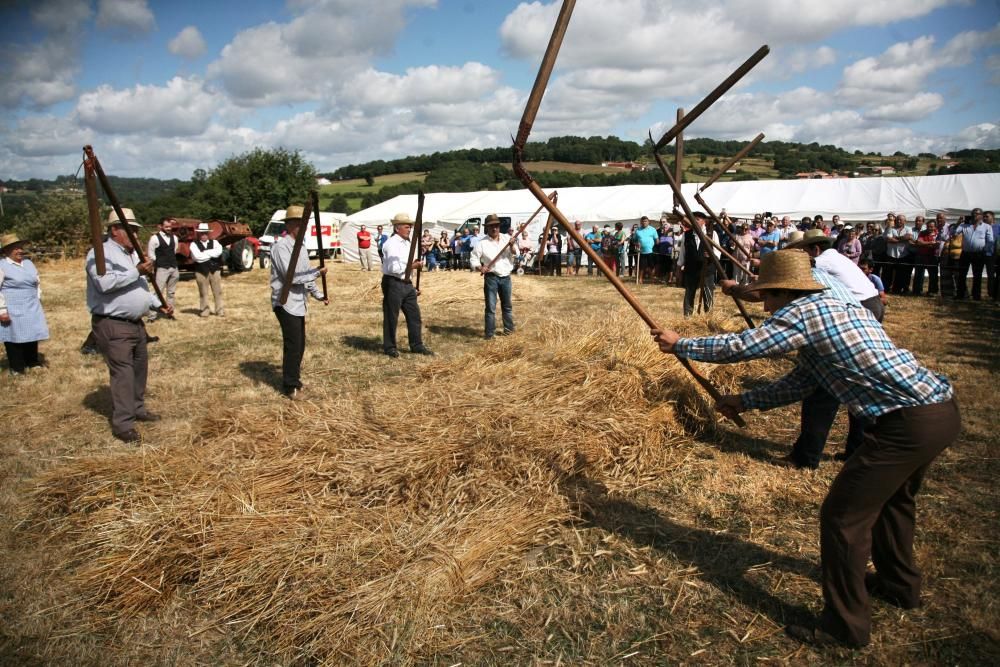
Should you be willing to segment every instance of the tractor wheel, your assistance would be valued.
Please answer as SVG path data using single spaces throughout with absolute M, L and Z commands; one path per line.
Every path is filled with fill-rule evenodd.
M 234 273 L 248 271 L 252 270 L 254 266 L 254 252 L 252 244 L 245 239 L 233 243 L 230 249 L 229 266 Z
M 261 269 L 268 269 L 270 266 L 270 256 L 269 252 L 261 252 L 259 255 L 259 265 Z

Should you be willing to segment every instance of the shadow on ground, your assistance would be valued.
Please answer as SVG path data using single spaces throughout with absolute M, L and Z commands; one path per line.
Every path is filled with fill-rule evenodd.
M 273 363 L 262 361 L 245 361 L 240 363 L 240 371 L 243 375 L 259 384 L 264 384 L 272 387 L 280 391 L 282 387 L 282 379 L 280 367 Z
M 464 337 L 475 337 L 483 335 L 483 331 L 470 326 L 458 325 L 427 325 L 428 332 L 437 335 L 454 335 Z
M 383 353 L 381 337 L 373 336 L 357 336 L 349 335 L 342 337 L 341 341 L 345 345 L 360 351 Z
M 95 413 L 105 417 L 110 421 L 113 409 L 110 388 L 108 385 L 102 385 L 85 396 L 82 402 L 83 406 Z

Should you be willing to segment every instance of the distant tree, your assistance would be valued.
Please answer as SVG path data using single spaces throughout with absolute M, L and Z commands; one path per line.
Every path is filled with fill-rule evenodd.
M 332 198 L 326 210 L 329 212 L 343 213 L 349 215 L 353 212 L 350 208 L 347 198 L 341 193 L 337 193 Z
M 88 209 L 85 197 L 78 195 L 47 194 L 35 198 L 26 204 L 25 208 L 17 215 L 10 218 L 9 223 L 21 239 L 40 246 L 60 246 L 66 251 L 74 254 L 83 250 L 89 245 Z
M 369 173 L 364 176 L 364 179 L 367 186 L 371 187 L 374 186 L 375 182 L 374 176 L 370 173 Z

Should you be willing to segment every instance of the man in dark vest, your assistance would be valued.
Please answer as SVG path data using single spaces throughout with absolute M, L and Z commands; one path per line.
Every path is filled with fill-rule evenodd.
M 176 255 L 177 239 L 173 232 L 174 219 L 169 217 L 163 217 L 158 226 L 158 231 L 150 237 L 147 249 L 147 257 L 153 259 L 155 268 L 155 282 L 169 305 L 173 310 L 176 287 L 179 277 L 178 263 Z
M 706 312 L 711 310 L 714 302 L 714 291 L 717 279 L 715 266 L 709 257 L 708 252 L 716 252 L 714 249 L 702 244 L 699 235 L 692 229 L 686 229 L 677 262 L 682 275 L 682 281 L 685 291 L 683 302 L 683 310 L 685 317 L 692 315 L 695 309 L 695 297 L 700 286 Z M 718 244 L 719 240 L 714 230 L 704 230 L 708 219 L 703 213 L 694 212 L 695 224 L 700 224 L 708 238 Z
M 208 305 L 208 291 L 210 286 L 212 292 L 216 315 L 224 317 L 224 308 L 221 281 L 222 253 L 223 249 L 220 243 L 209 238 L 210 226 L 203 222 L 198 224 L 196 231 L 198 239 L 189 246 L 192 259 L 196 262 L 195 271 L 200 300 L 200 317 L 207 317 L 210 313 Z

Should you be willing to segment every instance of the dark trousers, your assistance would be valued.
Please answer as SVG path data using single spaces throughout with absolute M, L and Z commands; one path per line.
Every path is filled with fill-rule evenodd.
M 683 312 L 685 316 L 689 316 L 695 311 L 695 299 L 699 289 L 702 285 L 702 274 L 704 271 L 704 285 L 701 289 L 706 312 L 711 310 L 714 302 L 714 290 L 716 282 L 716 269 L 714 264 L 703 265 L 695 264 L 685 266 L 682 275 L 682 283 L 685 291 L 683 301 Z
M 102 353 L 109 369 L 112 404 L 112 431 L 120 435 L 135 429 L 136 417 L 145 413 L 144 400 L 148 369 L 147 336 L 145 328 L 141 321 L 129 322 L 100 317 L 95 315 L 92 319 L 92 329 L 97 346 Z
M 300 370 L 306 342 L 305 317 L 290 314 L 283 308 L 279 306 L 274 308 L 274 312 L 279 322 L 282 334 L 283 351 L 282 360 L 282 390 L 284 394 L 303 387 L 300 378 Z
M 945 251 L 942 255 L 940 263 L 940 291 L 942 297 L 954 297 L 957 292 L 958 260 L 952 257 Z
M 934 295 L 938 293 L 938 258 L 932 254 L 930 255 L 916 255 L 916 262 L 917 265 L 914 272 L 913 283 L 913 294 L 917 296 L 921 295 L 923 288 L 924 273 L 925 269 L 929 276 L 928 295 Z
M 503 329 L 505 334 L 512 333 L 515 329 L 512 311 L 512 282 L 510 276 L 501 277 L 493 273 L 488 273 L 484 277 L 485 315 L 485 339 L 494 338 L 496 325 L 496 307 L 498 296 L 501 306 Z
M 27 368 L 40 366 L 38 354 L 38 341 L 21 343 L 5 342 L 4 345 L 8 361 L 9 369 L 11 373 L 24 373 Z
M 818 388 L 803 400 L 800 415 L 800 433 L 792 448 L 792 459 L 797 465 L 812 468 L 818 467 L 831 428 L 841 405 L 839 400 L 823 388 Z M 849 431 L 844 452 L 849 456 L 862 445 L 865 422 L 862 418 L 849 414 Z
M 963 251 L 959 260 L 956 298 L 963 299 L 967 297 L 967 276 L 971 266 L 973 276 L 972 293 L 972 298 L 976 300 L 981 300 L 981 290 L 982 276 L 987 258 L 984 252 L 971 252 Z
M 995 252 L 992 256 L 987 258 L 986 268 L 987 270 L 987 287 L 988 295 L 995 301 L 1000 299 L 1000 290 L 997 289 L 1000 285 L 1000 258 Z
M 913 269 L 912 263 L 916 257 L 911 254 L 893 261 L 891 288 L 891 293 L 896 294 L 908 293 Z
M 921 575 L 914 558 L 915 498 L 930 463 L 957 438 L 960 428 L 958 404 L 951 400 L 943 403 L 900 409 L 880 417 L 866 430 L 863 445 L 846 463 L 831 485 L 820 513 L 822 585 L 825 604 L 821 621 L 824 630 L 848 644 L 863 645 L 869 642 L 871 622 L 871 604 L 864 580 L 869 556 L 873 561 L 881 588 L 907 605 L 916 605 L 920 598 Z
M 421 329 L 422 328 L 421 317 L 415 288 L 411 284 L 387 275 L 383 275 L 381 284 L 383 295 L 383 348 L 385 352 L 395 351 L 397 346 L 396 339 L 399 313 L 401 309 L 406 321 L 410 349 L 414 351 L 423 348 Z

